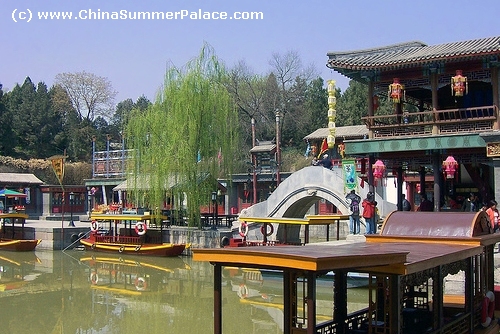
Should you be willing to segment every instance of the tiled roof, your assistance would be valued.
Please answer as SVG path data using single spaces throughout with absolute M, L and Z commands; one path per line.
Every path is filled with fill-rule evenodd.
M 453 59 L 463 59 L 493 55 L 500 56 L 500 36 L 495 37 L 485 38 L 458 42 L 448 43 L 430 46 L 420 42 L 411 42 L 392 45 L 384 47 L 354 51 L 340 52 L 330 52 L 326 55 L 330 58 L 327 62 L 327 67 L 335 69 L 342 69 L 361 70 L 366 69 L 403 67 L 420 65 L 423 63 L 429 63 Z
M 250 153 L 269 152 L 270 152 L 276 149 L 276 144 L 260 144 L 258 145 L 253 147 L 250 151 Z
M 368 128 L 364 125 L 356 125 L 352 126 L 345 126 L 336 128 L 335 137 L 338 138 L 342 138 L 351 139 L 355 138 L 360 139 L 364 137 L 364 136 L 368 136 Z M 321 128 L 308 135 L 304 137 L 304 140 L 321 140 L 325 138 L 329 135 L 329 128 Z
M 0 173 L 0 183 L 3 184 L 29 184 L 38 185 L 42 184 L 44 183 L 33 174 L 17 173 L 16 173 Z

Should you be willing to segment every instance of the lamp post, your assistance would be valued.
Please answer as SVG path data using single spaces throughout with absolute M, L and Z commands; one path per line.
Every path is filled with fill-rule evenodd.
M 70 221 L 68 225 L 70 227 L 75 227 L 73 219 L 73 209 L 74 197 L 74 193 L 72 192 L 71 191 L 69 195 L 70 207 Z
M 281 162 L 281 150 L 280 143 L 281 139 L 280 122 L 280 115 L 277 111 L 275 116 L 276 118 L 276 162 L 277 166 L 276 171 L 276 178 L 277 176 L 276 182 L 276 186 L 278 186 L 281 182 L 280 168 Z
M 214 190 L 211 194 L 211 199 L 213 206 L 213 219 L 212 228 L 215 229 L 216 227 L 216 222 L 217 198 L 217 192 L 215 191 Z

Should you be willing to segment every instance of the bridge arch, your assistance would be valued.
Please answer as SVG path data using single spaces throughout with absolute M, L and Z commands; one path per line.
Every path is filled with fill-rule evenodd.
M 344 188 L 344 182 L 342 176 L 342 169 L 338 168 L 331 170 L 318 166 L 308 166 L 292 174 L 279 185 L 267 200 L 256 204 L 246 209 L 242 210 L 241 216 L 250 217 L 280 217 L 301 218 L 305 216 L 310 207 L 320 199 L 325 199 L 337 207 L 341 213 L 349 213 L 349 207 L 345 199 L 346 194 Z M 356 190 L 362 198 L 366 197 L 367 189 Z

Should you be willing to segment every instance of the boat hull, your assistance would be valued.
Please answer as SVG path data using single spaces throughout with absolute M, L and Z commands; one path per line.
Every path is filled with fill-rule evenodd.
M 0 239 L 0 250 L 15 251 L 21 252 L 26 251 L 33 251 L 36 247 L 41 241 L 41 239 L 28 240 L 6 239 Z
M 135 244 L 113 243 L 101 242 L 97 242 L 90 239 L 83 239 L 79 242 L 84 246 L 86 250 L 101 252 L 115 253 L 135 255 L 164 256 L 180 256 L 187 247 L 187 244 L 173 244 L 169 243 L 157 244 L 145 244 L 139 245 Z

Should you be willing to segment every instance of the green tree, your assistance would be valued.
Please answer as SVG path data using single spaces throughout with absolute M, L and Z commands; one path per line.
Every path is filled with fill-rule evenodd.
M 364 124 L 360 117 L 366 116 L 368 111 L 368 102 L 367 104 L 368 89 L 368 85 L 352 80 L 351 79 L 349 86 L 337 101 L 336 111 L 337 109 L 336 124 L 338 126 L 360 125 Z
M 8 103 L 9 94 L 5 94 L 0 86 L 0 154 L 8 156 L 13 155 L 14 151 L 14 147 L 16 142 L 16 139 L 12 130 L 12 114 L 9 108 L 9 101 Z
M 307 123 L 307 133 L 306 135 L 316 130 L 316 129 L 326 127 L 328 120 L 327 116 L 328 104 L 328 100 L 327 91 L 324 85 L 324 80 L 319 77 L 310 82 L 307 88 L 306 95 L 306 101 Z
M 171 192 L 176 208 L 181 205 L 186 197 L 190 226 L 200 226 L 200 205 L 210 203 L 210 193 L 216 189 L 216 178 L 231 174 L 238 142 L 237 138 L 238 120 L 236 108 L 224 84 L 227 79 L 227 73 L 223 65 L 215 55 L 211 47 L 204 45 L 199 56 L 191 61 L 183 68 L 172 67 L 167 70 L 163 92 L 146 112 L 134 108 L 126 128 L 126 138 L 130 148 L 134 149 L 130 170 L 136 182 L 132 195 L 139 201 L 143 196 L 151 209 L 156 210 L 163 207 L 166 192 Z M 149 188 L 146 193 L 139 190 L 139 183 L 143 183 L 146 178 Z
M 368 116 L 368 85 L 366 84 L 351 80 L 348 87 L 345 92 L 340 95 L 342 96 L 337 96 L 337 126 L 357 125 L 361 125 L 366 123 L 360 118 Z M 391 102 L 387 100 L 387 96 L 386 92 L 381 92 L 383 93 L 376 94 L 378 98 L 378 108 L 374 112 L 375 115 L 389 115 L 394 113 L 394 107 Z M 414 106 L 412 106 L 405 104 L 404 107 L 410 110 L 415 110 Z

